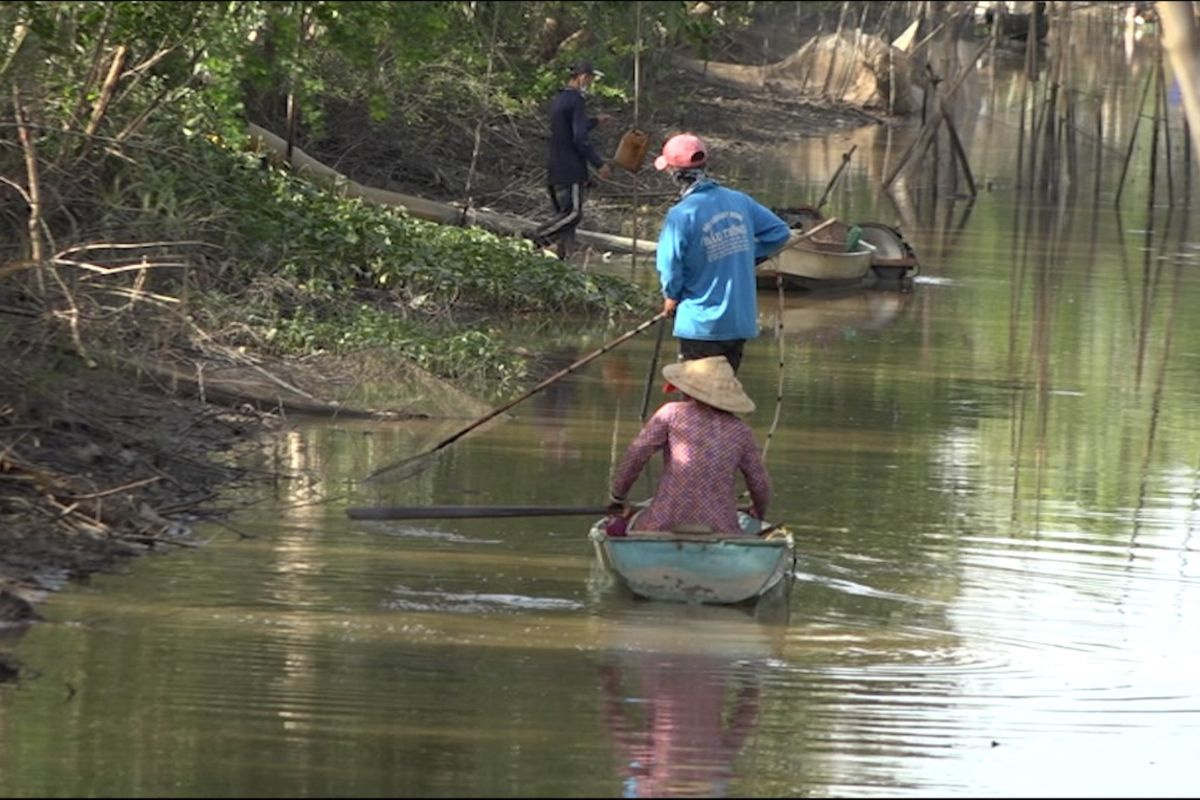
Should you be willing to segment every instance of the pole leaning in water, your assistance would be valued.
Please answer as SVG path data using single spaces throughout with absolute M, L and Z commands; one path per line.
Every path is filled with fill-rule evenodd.
M 583 366 L 667 317 L 666 312 L 661 312 L 636 327 L 549 377 L 522 395 L 504 404 L 472 422 L 427 450 L 404 459 L 374 470 L 365 477 L 369 480 L 404 466 L 411 466 L 417 462 L 430 457 L 468 433 Z

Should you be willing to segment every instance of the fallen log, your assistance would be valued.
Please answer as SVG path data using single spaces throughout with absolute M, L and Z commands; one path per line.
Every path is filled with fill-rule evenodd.
M 416 196 L 367 186 L 352 180 L 293 146 L 289 162 L 287 143 L 283 138 L 253 123 L 248 123 L 248 130 L 256 148 L 270 151 L 286 162 L 300 175 L 306 176 L 335 188 L 345 196 L 356 197 L 376 203 L 401 207 L 414 217 L 442 224 L 478 226 L 503 235 L 520 236 L 534 229 L 538 223 L 517 217 L 483 209 L 470 209 L 465 212 L 461 204 L 437 202 Z M 576 239 L 582 243 L 613 251 L 634 252 L 635 243 L 631 238 L 580 229 L 576 229 Z M 653 254 L 656 249 L 655 243 L 638 239 L 635 250 L 640 254 Z

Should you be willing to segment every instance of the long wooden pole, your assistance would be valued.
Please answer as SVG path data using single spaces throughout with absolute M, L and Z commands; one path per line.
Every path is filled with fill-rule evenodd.
M 639 420 L 644 422 L 648 412 L 649 400 L 654 380 L 661 349 L 662 343 L 667 325 L 661 325 L 658 331 L 645 383 L 643 398 L 640 410 Z
M 941 110 L 942 118 L 947 127 L 952 148 L 962 167 L 972 197 L 977 196 L 977 189 L 963 145 L 951 118 L 943 106 Z
M 832 189 L 833 189 L 844 170 L 857 147 L 856 143 L 847 152 L 842 155 L 842 161 L 827 185 L 816 207 L 819 210 L 825 203 Z
M 661 312 L 631 330 L 547 378 L 525 393 L 489 412 L 427 450 L 415 455 L 377 469 L 367 475 L 365 479 L 369 480 L 404 466 L 409 466 L 418 461 L 429 457 L 456 441 L 461 437 L 559 380 L 667 317 L 667 312 Z

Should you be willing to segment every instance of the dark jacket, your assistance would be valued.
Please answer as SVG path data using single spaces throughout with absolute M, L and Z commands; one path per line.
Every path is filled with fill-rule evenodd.
M 550 138 L 547 183 L 552 186 L 586 182 L 588 178 L 588 163 L 598 168 L 604 164 L 604 160 L 590 142 L 590 132 L 597 120 L 587 117 L 584 95 L 576 89 L 564 86 L 553 99 L 550 109 Z

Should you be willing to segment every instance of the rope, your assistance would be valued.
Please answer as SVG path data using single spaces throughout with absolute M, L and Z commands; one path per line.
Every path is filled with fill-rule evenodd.
M 762 456 L 765 463 L 770 441 L 776 430 L 781 417 L 784 381 L 784 341 L 783 334 L 784 304 L 784 289 L 782 273 L 777 272 L 776 277 L 778 301 L 778 319 L 776 329 L 776 333 L 778 344 L 778 377 L 776 403 L 774 417 L 763 445 Z

